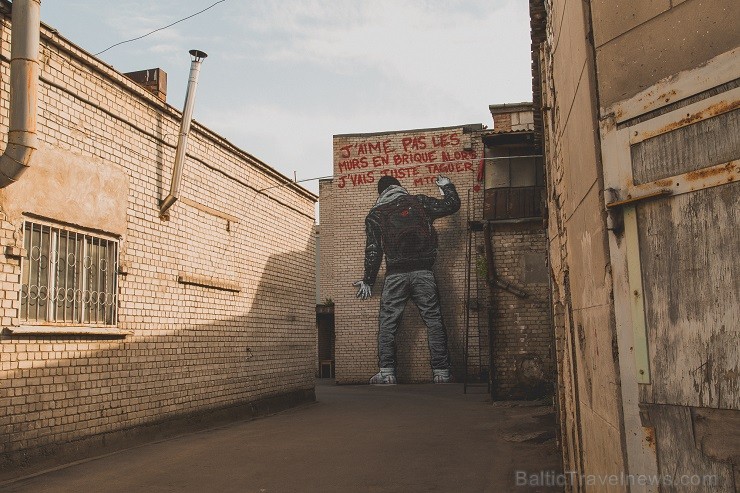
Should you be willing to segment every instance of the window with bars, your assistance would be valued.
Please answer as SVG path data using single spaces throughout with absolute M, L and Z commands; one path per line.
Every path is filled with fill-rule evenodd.
M 24 246 L 27 253 L 22 263 L 21 310 L 21 323 L 45 324 L 100 325 L 115 326 L 117 322 L 117 282 L 118 240 L 41 223 L 26 221 L 24 228 Z

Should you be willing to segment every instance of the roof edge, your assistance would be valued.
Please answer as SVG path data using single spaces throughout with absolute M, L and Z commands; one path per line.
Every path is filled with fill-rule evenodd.
M 528 111 L 533 111 L 534 107 L 533 102 L 518 102 L 520 103 L 515 103 L 493 104 L 489 105 L 489 110 L 493 114 L 503 114 L 521 111 L 523 110 Z
M 423 128 L 399 130 L 364 133 L 359 133 L 337 134 L 333 135 L 334 138 L 341 137 L 366 137 L 384 135 L 389 135 L 403 133 L 409 133 L 431 131 L 462 129 L 467 130 L 471 132 L 483 130 L 484 129 L 484 125 L 480 123 L 474 123 L 472 124 L 463 124 L 450 126 L 440 127 Z

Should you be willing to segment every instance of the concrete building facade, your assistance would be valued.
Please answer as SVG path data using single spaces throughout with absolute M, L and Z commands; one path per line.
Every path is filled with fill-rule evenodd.
M 440 240 L 435 269 L 455 379 L 486 383 L 492 379 L 494 396 L 526 398 L 533 392 L 547 393 L 553 367 L 547 276 L 528 276 L 528 269 L 546 273 L 545 242 L 539 198 L 536 212 L 530 211 L 529 223 L 503 217 L 489 233 L 491 252 L 487 259 L 483 223 L 495 219 L 484 212 L 487 196 L 494 196 L 494 155 L 498 155 L 507 169 L 515 146 L 498 145 L 498 135 L 533 136 L 531 103 L 521 108 L 491 107 L 497 121 L 489 131 L 479 124 L 415 130 L 334 136 L 334 178 L 320 182 L 321 225 L 320 298 L 333 300 L 336 382 L 341 383 L 365 383 L 378 370 L 377 347 L 379 299 L 383 284 L 383 266 L 373 289 L 373 297 L 365 301 L 358 300 L 352 283 L 363 278 L 365 243 L 365 217 L 378 198 L 377 182 L 383 175 L 395 176 L 410 193 L 440 197 L 434 181 L 439 173 L 451 178 L 461 199 L 461 210 L 434 222 Z M 408 303 L 397 338 L 398 376 L 400 383 L 432 381 L 426 329 L 412 301 Z M 500 288 L 506 283 L 531 295 L 522 299 Z M 500 281 L 492 290 L 487 278 L 487 262 L 491 262 L 495 278 Z M 502 194 L 513 189 L 509 182 L 496 185 Z
M 315 340 L 314 204 L 317 197 L 199 123 L 191 125 L 180 198 L 162 219 L 159 207 L 169 188 L 181 113 L 166 102 L 65 39 L 56 31 L 42 24 L 38 88 L 38 147 L 21 179 L 0 191 L 0 298 L 2 302 L 2 332 L 0 342 L 0 466 L 5 470 L 105 443 L 159 425 L 219 412 L 251 413 L 254 409 L 313 399 Z M 0 114 L 0 136 L 8 134 L 10 3 L 0 3 L 0 48 L 3 110 Z
M 538 131 L 546 152 L 548 229 L 557 353 L 559 418 L 565 471 L 574 471 L 568 491 L 735 491 L 740 482 L 738 453 L 740 413 L 738 264 L 733 254 L 740 242 L 736 213 L 738 192 L 738 82 L 740 75 L 738 59 L 740 5 L 730 1 L 577 2 L 531 0 L 534 91 Z M 613 484 L 583 482 L 588 478 L 616 478 Z

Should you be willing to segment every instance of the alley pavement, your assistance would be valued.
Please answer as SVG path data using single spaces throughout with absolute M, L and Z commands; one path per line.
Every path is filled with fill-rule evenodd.
M 468 492 L 557 491 L 533 484 L 521 485 L 523 478 L 559 470 L 559 458 L 554 437 L 554 421 L 551 407 L 534 403 L 491 403 L 484 389 L 472 388 L 464 395 L 462 385 L 337 386 L 328 380 L 318 380 L 316 390 L 317 402 L 251 421 L 244 421 L 160 441 L 81 461 L 28 477 L 0 483 L 0 491 L 9 492 L 241 492 L 269 493 L 290 492 Z

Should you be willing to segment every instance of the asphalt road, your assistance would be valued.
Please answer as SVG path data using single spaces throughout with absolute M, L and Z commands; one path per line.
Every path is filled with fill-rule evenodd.
M 462 394 L 462 385 L 402 385 L 387 387 L 337 386 L 328 381 L 317 381 L 317 402 L 251 421 L 243 421 L 140 446 L 75 463 L 11 482 L 0 483 L 0 491 L 9 492 L 244 492 L 466 492 L 555 491 L 547 488 L 516 486 L 516 471 L 524 471 L 528 475 L 559 470 L 551 408 L 541 405 L 506 403 L 491 404 L 481 389 L 473 389 L 477 394 Z

